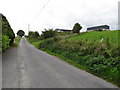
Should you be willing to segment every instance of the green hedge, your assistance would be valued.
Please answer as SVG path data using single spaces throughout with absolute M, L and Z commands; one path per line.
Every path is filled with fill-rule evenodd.
M 2 51 L 3 51 L 9 47 L 9 44 L 10 40 L 8 36 L 4 35 L 2 35 Z
M 2 36 L 3 35 L 4 35 L 8 36 L 10 40 L 9 45 L 12 45 L 14 41 L 15 35 L 7 19 L 4 15 L 0 14 L 2 17 L 1 16 L 0 18 L 2 18 L 2 27 L 1 26 L 0 28 L 2 28 Z

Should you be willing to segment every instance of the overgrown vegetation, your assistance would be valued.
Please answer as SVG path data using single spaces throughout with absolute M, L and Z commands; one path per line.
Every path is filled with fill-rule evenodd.
M 120 87 L 120 55 L 119 53 L 120 49 L 118 46 L 119 43 L 117 42 L 119 41 L 118 37 L 118 33 L 120 33 L 119 29 L 118 31 L 111 31 L 93 32 L 88 32 L 73 36 L 74 35 L 64 35 L 63 33 L 63 38 L 57 35 L 57 37 L 55 36 L 51 38 L 45 39 L 41 41 L 38 40 L 36 44 L 35 40 L 32 44 L 37 46 L 37 48 L 38 48 L 45 51 L 50 52 L 60 57 L 64 57 L 67 62 L 71 63 L 71 64 L 83 69 L 106 80 L 115 84 Z M 39 46 L 38 44 L 39 42 Z

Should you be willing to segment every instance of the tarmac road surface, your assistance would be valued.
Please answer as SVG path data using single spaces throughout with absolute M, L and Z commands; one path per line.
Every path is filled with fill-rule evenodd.
M 11 48 L 7 50 L 7 51 L 3 53 L 2 72 L 2 87 L 5 88 L 117 88 L 117 87 L 97 77 L 82 70 L 75 68 L 77 67 L 72 66 L 56 57 L 48 54 L 40 50 L 36 49 L 33 45 L 29 44 L 27 40 L 23 37 L 20 42 L 19 47 Z

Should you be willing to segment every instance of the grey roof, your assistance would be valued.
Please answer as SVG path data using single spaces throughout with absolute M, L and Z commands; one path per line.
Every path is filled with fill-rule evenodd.
M 94 30 L 102 28 L 103 29 L 110 29 L 110 26 L 106 25 L 102 25 L 100 26 L 90 27 L 86 29 L 89 30 Z

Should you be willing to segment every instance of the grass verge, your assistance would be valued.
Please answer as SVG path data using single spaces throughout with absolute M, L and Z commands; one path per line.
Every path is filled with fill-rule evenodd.
M 13 46 L 18 47 L 19 45 L 19 43 L 21 39 L 21 37 L 17 37 L 14 39 L 14 43 Z

